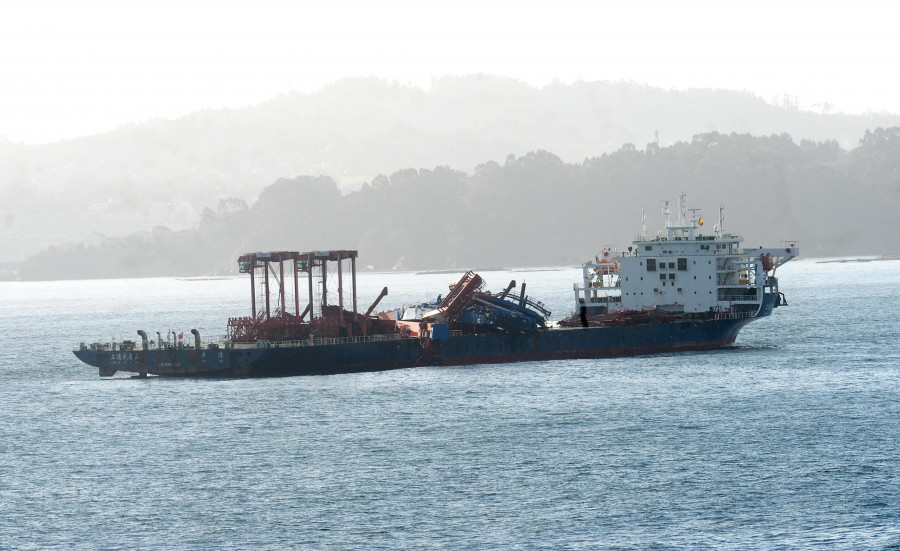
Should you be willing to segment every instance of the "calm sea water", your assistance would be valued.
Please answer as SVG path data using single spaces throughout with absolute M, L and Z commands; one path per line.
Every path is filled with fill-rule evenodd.
M 162 279 L 0 284 L 0 548 L 5 549 L 406 549 L 787 548 L 900 549 L 900 262 L 825 264 L 801 259 L 778 272 L 790 306 L 742 330 L 735 348 L 713 352 L 612 359 L 404 370 L 367 374 L 260 380 L 99 379 L 95 369 L 77 362 L 70 349 L 81 341 L 136 338 L 135 330 L 186 332 L 197 327 L 205 338 L 223 334 L 228 315 L 247 315 L 250 283 L 243 278 L 200 280 Z M 499 290 L 511 279 L 526 280 L 530 295 L 544 299 L 557 318 L 568 313 L 578 269 L 483 273 L 491 289 Z M 420 301 L 445 291 L 451 275 L 365 274 L 360 277 L 361 308 L 386 284 L 392 289 L 384 307 Z

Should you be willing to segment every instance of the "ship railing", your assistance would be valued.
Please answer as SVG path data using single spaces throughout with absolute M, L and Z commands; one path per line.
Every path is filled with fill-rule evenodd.
M 139 351 L 143 350 L 143 346 L 140 340 L 134 341 L 126 339 L 121 341 L 116 340 L 103 342 L 81 343 L 73 350 L 114 351 Z M 147 350 L 195 350 L 195 342 L 192 337 L 190 340 L 186 339 L 180 340 L 176 342 L 166 342 L 158 343 L 155 341 L 149 341 Z M 224 348 L 231 344 L 223 337 L 216 339 L 202 339 L 200 349 L 205 350 L 210 350 Z
M 410 338 L 397 333 L 392 334 L 384 334 L 364 336 L 331 338 L 319 337 L 292 340 L 276 341 L 259 341 L 248 343 L 233 343 L 228 346 L 241 349 L 254 348 L 282 348 L 314 346 L 345 344 L 400 340 L 406 338 Z
M 545 319 L 550 318 L 551 312 L 545 306 L 543 302 L 531 299 L 530 297 L 526 296 L 524 303 L 530 306 L 544 315 Z M 522 299 L 519 295 L 511 292 L 506 295 L 506 300 L 513 302 L 518 302 Z
M 755 316 L 755 314 L 751 312 L 724 312 L 722 313 L 715 314 L 714 319 L 716 320 L 739 319 L 751 318 Z
M 203 341 L 200 349 L 207 350 L 237 348 L 235 349 L 292 347 L 313 346 L 399 340 L 405 338 L 412 338 L 396 334 L 390 334 L 334 338 L 320 338 L 277 341 L 260 341 L 245 343 L 233 343 L 221 340 L 217 341 Z M 116 341 L 106 342 L 82 343 L 73 350 L 116 351 L 138 351 L 142 350 L 141 342 L 133 343 Z M 195 349 L 193 341 L 189 343 L 170 344 L 163 343 L 161 347 L 153 343 L 148 346 L 148 350 L 191 350 Z

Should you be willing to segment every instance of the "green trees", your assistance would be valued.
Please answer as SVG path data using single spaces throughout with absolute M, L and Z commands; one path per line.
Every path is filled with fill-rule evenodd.
M 256 250 L 359 249 L 361 262 L 379 269 L 457 269 L 580 264 L 606 245 L 626 247 L 641 230 L 641 208 L 645 208 L 649 233 L 662 228 L 657 202 L 687 192 L 691 206 L 700 208 L 708 222 L 716 220 L 719 203 L 726 203 L 727 230 L 744 233 L 750 246 L 788 239 L 801 240 L 805 256 L 897 254 L 897 213 L 900 208 L 900 128 L 878 128 L 864 135 L 858 148 L 845 153 L 835 141 L 795 143 L 787 134 L 764 136 L 710 132 L 664 147 L 652 143 L 643 150 L 628 144 L 613 152 L 569 165 L 551 152 L 539 150 L 477 165 L 471 174 L 441 166 L 431 169 L 405 169 L 373 179 L 353 192 L 342 195 L 336 183 L 327 176 L 281 179 L 264 189 L 252 206 L 237 198 L 220 201 L 216 209 L 206 208 L 194 229 L 177 231 L 160 228 L 119 239 L 104 239 L 94 246 L 72 245 L 49 249 L 21 264 L 21 278 L 192 275 L 231 272 L 237 255 Z M 713 232 L 712 223 L 702 231 Z

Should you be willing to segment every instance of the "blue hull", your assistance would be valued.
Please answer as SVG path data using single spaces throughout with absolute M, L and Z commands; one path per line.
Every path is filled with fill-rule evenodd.
M 423 366 L 458 365 L 604 357 L 716 349 L 732 344 L 741 328 L 761 315 L 751 318 L 698 321 L 682 321 L 599 328 L 550 328 L 527 333 L 493 333 L 451 336 L 442 341 L 413 338 L 334 344 L 308 345 L 301 343 L 254 348 L 227 348 L 212 350 L 179 349 L 147 350 L 76 350 L 75 355 L 84 362 L 98 367 L 101 376 L 110 376 L 119 371 L 150 375 L 193 377 L 262 377 L 333 374 L 376 371 Z

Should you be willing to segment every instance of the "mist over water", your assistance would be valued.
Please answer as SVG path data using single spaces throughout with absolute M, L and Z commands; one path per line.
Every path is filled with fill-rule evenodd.
M 712 352 L 608 359 L 403 370 L 365 374 L 257 380 L 98 379 L 95 369 L 79 363 L 70 352 L 80 341 L 134 338 L 136 329 L 188 331 L 196 326 L 205 338 L 224 333 L 227 316 L 248 314 L 249 282 L 243 278 L 115 280 L 41 283 L 0 283 L 0 401 L 5 418 L 0 431 L 0 548 L 70 549 L 299 548 L 480 548 L 517 549 L 707 547 L 732 548 L 889 548 L 900 544 L 900 353 L 900 262 L 824 264 L 802 259 L 783 266 L 778 275 L 790 305 L 743 329 L 734 348 Z M 380 309 L 435 298 L 457 274 L 365 273 L 359 276 L 360 308 L 365 309 L 385 284 L 391 289 Z M 527 282 L 529 295 L 545 302 L 558 320 L 569 313 L 579 268 L 550 271 L 482 273 L 493 291 L 514 280 Z
M 645 207 L 651 232 L 664 227 L 657 213 L 660 200 L 675 200 L 682 191 L 712 224 L 720 204 L 725 203 L 729 229 L 753 229 L 747 237 L 764 244 L 800 239 L 807 255 L 898 254 L 895 232 L 900 193 L 894 183 L 900 140 L 900 115 L 825 114 L 772 105 L 751 93 L 703 89 L 678 92 L 632 83 L 596 81 L 537 87 L 492 75 L 439 78 L 428 91 L 373 78 L 344 79 L 314 94 L 294 93 L 243 109 L 203 110 L 176 119 L 135 123 L 104 134 L 35 147 L 0 141 L 0 280 L 78 279 L 229 274 L 238 255 L 255 250 L 295 250 L 300 242 L 327 249 L 359 249 L 378 270 L 572 265 L 597 251 L 572 235 L 595 236 L 607 244 L 628 243 L 641 229 L 641 209 Z

